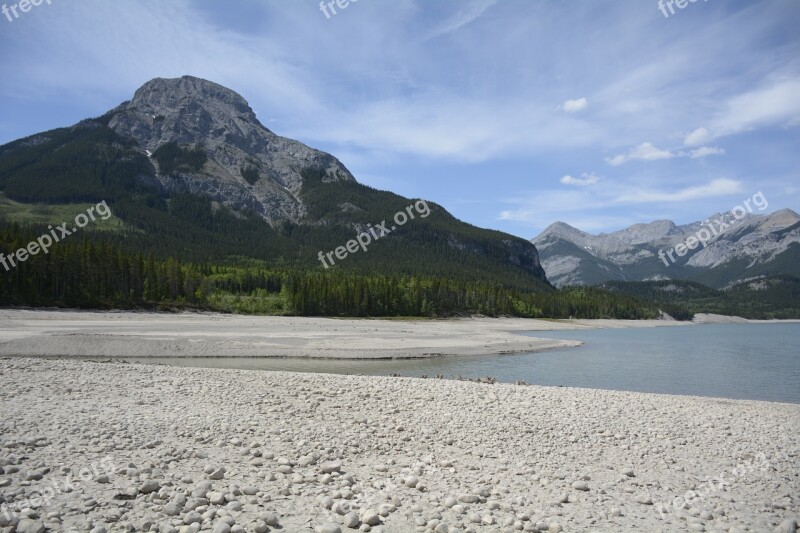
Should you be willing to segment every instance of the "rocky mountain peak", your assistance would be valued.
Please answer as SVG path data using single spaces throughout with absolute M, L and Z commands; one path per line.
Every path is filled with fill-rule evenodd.
M 800 215 L 791 209 L 784 208 L 769 215 L 764 223 L 765 227 L 767 225 L 771 227 L 788 227 L 800 222 Z
M 216 110 L 225 111 L 228 116 L 241 116 L 256 122 L 255 115 L 245 99 L 234 91 L 210 81 L 190 76 L 185 76 L 175 79 L 156 78 L 146 83 L 136 91 L 130 103 L 133 107 L 154 112 L 167 112 L 171 110 L 188 107 L 187 103 L 198 104 Z
M 167 143 L 174 143 L 180 147 L 202 150 L 207 159 L 202 169 L 167 175 L 158 169 L 157 160 L 152 160 L 159 172 L 158 178 L 164 187 L 170 189 L 181 188 L 210 198 L 236 210 L 248 207 L 272 223 L 287 220 L 298 222 L 305 216 L 306 208 L 299 197 L 306 170 L 326 181 L 354 181 L 352 174 L 332 155 L 313 149 L 299 142 L 276 135 L 260 123 L 249 104 L 241 95 L 216 83 L 190 76 L 174 79 L 156 78 L 146 83 L 136 91 L 133 98 L 106 114 L 108 126 L 121 136 L 133 138 L 148 156 Z
M 557 221 L 549 225 L 540 235 L 540 237 L 550 236 L 563 237 L 574 236 L 587 237 L 590 235 L 564 222 Z
M 132 100 L 124 103 L 114 110 L 109 125 L 119 133 L 135 137 L 143 147 L 152 151 L 165 142 L 194 145 L 212 140 L 235 143 L 240 149 L 248 151 L 258 150 L 258 141 L 266 141 L 273 134 L 259 122 L 246 100 L 237 93 L 213 82 L 189 76 L 174 79 L 157 78 L 146 83 L 136 91 Z
M 658 220 L 648 223 L 639 223 L 611 234 L 627 244 L 639 244 L 654 241 L 674 234 L 678 231 L 675 223 L 669 220 Z

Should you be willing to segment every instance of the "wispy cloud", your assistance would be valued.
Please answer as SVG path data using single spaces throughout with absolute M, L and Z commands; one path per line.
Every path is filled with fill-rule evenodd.
M 583 97 L 578 99 L 569 99 L 565 101 L 562 105 L 563 112 L 572 113 L 580 111 L 584 109 L 588 106 L 587 98 Z
M 696 215 L 696 219 L 709 215 L 716 199 L 724 206 L 731 201 L 725 198 L 743 193 L 746 189 L 741 181 L 727 178 L 720 178 L 698 185 L 689 185 L 672 190 L 657 188 L 647 188 L 636 184 L 638 180 L 610 182 L 605 180 L 602 187 L 571 189 L 554 189 L 520 197 L 507 199 L 507 203 L 518 206 L 512 209 L 501 210 L 497 216 L 500 220 L 529 225 L 541 229 L 555 221 L 563 221 L 585 231 L 620 229 L 633 223 L 648 222 L 660 218 L 676 218 L 679 213 L 685 212 L 692 202 L 699 201 L 706 207 Z M 624 211 L 618 213 L 614 206 L 625 206 Z M 669 209 L 662 209 L 666 205 L 670 205 Z
M 721 115 L 716 119 L 712 130 L 716 137 L 734 134 L 760 127 L 787 124 L 800 118 L 800 78 L 793 78 L 772 83 L 768 85 L 736 96 L 728 100 Z
M 765 127 L 778 126 L 795 127 L 800 125 L 800 98 L 796 95 L 800 94 L 800 77 L 789 79 L 782 79 L 759 88 L 736 95 L 728 99 L 710 121 L 709 127 L 700 127 L 687 134 L 684 141 L 687 146 L 694 146 L 708 143 L 713 140 Z
M 304 137 L 310 136 L 327 141 L 359 146 L 371 150 L 386 150 L 430 158 L 440 158 L 468 162 L 480 162 L 508 156 L 537 153 L 547 150 L 560 151 L 593 145 L 601 138 L 602 131 L 592 124 L 577 122 L 569 117 L 555 114 L 545 105 L 520 99 L 515 99 L 489 104 L 480 100 L 461 97 L 453 93 L 432 92 L 422 93 L 411 99 L 404 98 L 380 101 L 340 115 L 330 116 L 293 132 Z M 539 124 L 547 124 L 548 128 L 541 128 Z
M 709 131 L 705 127 L 701 127 L 694 130 L 687 134 L 684 140 L 684 144 L 688 146 L 695 146 L 705 144 L 711 141 L 712 137 Z
M 721 177 L 706 184 L 687 187 L 674 191 L 663 191 L 639 189 L 621 193 L 614 198 L 614 202 L 627 204 L 632 203 L 636 204 L 647 203 L 681 202 L 729 195 L 742 192 L 744 189 L 741 182 Z
M 652 161 L 672 158 L 675 154 L 667 150 L 658 149 L 651 142 L 644 142 L 633 148 L 626 154 L 620 154 L 606 159 L 607 163 L 613 166 L 618 166 L 632 160 Z
M 275 49 L 272 39 L 222 32 L 207 20 L 185 0 L 178 0 L 156 5 L 125 1 L 110 3 L 92 0 L 65 6 L 53 5 L 45 15 L 23 21 L 38 35 L 40 46 L 15 66 L 15 80 L 19 83 L 29 83 L 41 90 L 63 94 L 65 85 L 71 93 L 83 94 L 114 90 L 130 94 L 145 81 L 155 77 L 178 77 L 187 73 L 203 77 L 234 88 L 247 95 L 257 94 L 261 103 L 273 110 L 288 106 L 306 112 L 322 109 L 323 104 L 305 75 L 276 54 L 264 54 L 263 49 Z M 74 57 L 84 57 L 88 60 L 76 67 Z M 14 46 L 24 46 L 24 40 L 14 41 Z M 241 76 L 242 71 L 248 73 L 247 79 Z
M 567 185 L 582 186 L 586 186 L 595 184 L 599 181 L 599 177 L 593 173 L 582 173 L 580 178 L 575 178 L 569 175 L 565 175 L 560 179 L 560 183 Z
M 655 161 L 659 160 L 686 157 L 693 159 L 698 159 L 713 155 L 725 155 L 725 150 L 719 147 L 705 146 L 695 149 L 687 151 L 681 150 L 674 151 L 656 148 L 652 143 L 645 142 L 630 150 L 627 154 L 621 154 L 604 159 L 610 166 L 619 166 L 632 160 L 647 161 Z
M 718 147 L 704 146 L 697 149 L 692 150 L 688 153 L 691 159 L 696 159 L 705 157 L 713 155 L 723 155 L 726 153 L 724 149 Z
M 449 18 L 438 25 L 427 33 L 423 40 L 425 41 L 454 32 L 478 19 L 481 16 L 490 8 L 496 4 L 498 0 L 474 0 L 467 2 L 463 2 L 461 8 Z

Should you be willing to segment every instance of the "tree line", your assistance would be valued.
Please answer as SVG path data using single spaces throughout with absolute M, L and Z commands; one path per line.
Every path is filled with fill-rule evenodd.
M 0 275 L 0 306 L 55 306 L 75 308 L 186 308 L 251 313 L 285 314 L 311 316 L 447 316 L 470 314 L 502 316 L 570 318 L 654 318 L 658 312 L 653 306 L 632 298 L 591 288 L 572 288 L 564 290 L 525 290 L 487 281 L 404 274 L 382 275 L 351 271 L 323 272 L 319 269 L 273 268 L 250 265 L 224 265 L 204 263 L 184 263 L 175 258 L 159 258 L 151 254 L 131 253 L 120 246 L 89 232 L 61 242 L 46 254 L 39 254 Z M 35 239 L 36 233 L 13 224 L 0 224 L 0 253 L 10 254 Z

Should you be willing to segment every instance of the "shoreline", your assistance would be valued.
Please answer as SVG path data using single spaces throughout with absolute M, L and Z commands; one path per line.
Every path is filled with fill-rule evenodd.
M 2 492 L 26 530 L 88 531 L 98 527 L 111 531 L 188 531 L 187 524 L 198 524 L 201 531 L 266 531 L 316 532 L 501 531 L 772 531 L 780 523 L 789 532 L 799 514 L 800 479 L 792 474 L 800 448 L 794 436 L 800 431 L 800 405 L 559 387 L 492 385 L 447 380 L 194 368 L 18 358 L 0 360 L 0 448 Z M 68 478 L 73 490 L 52 495 L 26 510 L 40 488 L 62 483 Z M 88 466 L 101 465 L 94 476 Z
M 136 358 L 202 358 L 206 357 L 386 360 L 517 354 L 581 346 L 583 342 L 530 336 L 522 333 L 627 328 L 692 326 L 701 324 L 778 323 L 800 323 L 800 321 L 759 321 L 715 315 L 700 315 L 692 322 L 662 320 L 485 318 L 420 319 L 334 318 L 257 316 L 191 312 L 165 313 L 111 311 L 0 309 L 0 356 L 33 357 Z
M 609 320 L 545 320 L 510 318 L 471 318 L 436 320 L 399 320 L 291 317 L 270 317 L 197 313 L 166 314 L 162 313 L 30 310 L 0 309 L 0 356 L 57 357 L 171 357 L 182 358 L 221 357 L 347 359 L 417 359 L 448 356 L 504 355 L 578 346 L 581 342 L 524 336 L 521 332 L 640 327 L 664 327 L 692 324 L 659 320 L 635 321 Z

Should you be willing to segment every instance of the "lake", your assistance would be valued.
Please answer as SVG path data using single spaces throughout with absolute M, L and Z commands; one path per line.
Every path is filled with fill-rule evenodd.
M 530 336 L 584 341 L 584 346 L 536 353 L 406 360 L 351 360 L 219 358 L 158 358 L 159 363 L 180 366 L 375 375 L 432 376 L 496 377 L 501 382 L 523 381 L 538 385 L 561 386 L 800 403 L 800 323 L 734 324 L 673 327 L 530 332 Z M 152 363 L 153 359 L 127 359 L 131 361 Z

